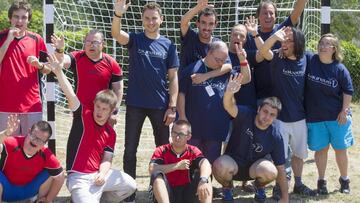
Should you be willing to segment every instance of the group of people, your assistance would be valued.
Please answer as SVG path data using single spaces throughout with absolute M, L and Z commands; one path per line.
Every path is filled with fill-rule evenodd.
M 247 181 L 253 180 L 256 202 L 266 202 L 265 186 L 274 180 L 273 197 L 280 202 L 289 202 L 289 186 L 291 167 L 294 174 L 294 193 L 309 196 L 328 194 L 325 176 L 328 149 L 331 145 L 335 152 L 340 175 L 340 193 L 350 193 L 349 186 L 347 148 L 353 145 L 354 141 L 351 129 L 351 111 L 349 107 L 354 89 L 349 72 L 341 62 L 342 57 L 338 39 L 332 34 L 325 34 L 319 40 L 317 53 L 306 52 L 304 33 L 295 27 L 308 0 L 297 0 L 289 17 L 279 25 L 275 24 L 277 12 L 276 4 L 267 0 L 260 3 L 255 16 L 248 17 L 244 25 L 236 25 L 231 29 L 229 45 L 211 34 L 218 24 L 217 12 L 206 0 L 198 0 L 196 5 L 183 15 L 180 24 L 181 51 L 178 57 L 176 47 L 170 39 L 159 33 L 163 18 L 160 6 L 153 2 L 147 3 L 142 10 L 143 32 L 124 32 L 121 21 L 130 5 L 126 0 L 116 0 L 111 30 L 113 38 L 128 49 L 129 61 L 128 87 L 126 97 L 125 136 L 123 163 L 124 172 L 111 168 L 117 135 L 114 128 L 123 96 L 123 72 L 114 58 L 102 52 L 105 44 L 104 34 L 97 30 L 88 31 L 84 39 L 84 50 L 64 53 L 65 41 L 62 36 L 53 35 L 51 39 L 55 52 L 49 56 L 43 40 L 40 36 L 27 30 L 27 26 L 31 19 L 31 6 L 24 0 L 13 2 L 8 13 L 11 28 L 0 32 L 0 93 L 7 96 L 0 100 L 0 144 L 1 157 L 0 187 L 1 201 L 16 201 L 30 199 L 37 202 L 53 202 L 65 180 L 65 173 L 59 161 L 45 145 L 53 133 L 50 124 L 42 120 L 41 101 L 39 79 L 41 73 L 54 73 L 68 101 L 68 107 L 73 113 L 73 121 L 66 149 L 66 184 L 73 202 L 134 202 L 136 191 L 136 174 L 137 150 L 144 120 L 148 117 L 152 126 L 156 147 L 149 163 L 150 180 L 149 195 L 153 202 L 211 202 L 213 197 L 212 178 L 216 179 L 222 186 L 223 202 L 233 202 L 233 180 L 243 181 L 243 187 L 248 186 Z M 304 162 L 308 154 L 308 149 L 315 151 L 315 160 L 318 171 L 317 191 L 312 190 L 301 181 Z M 63 72 L 63 68 L 69 68 L 75 73 L 75 91 Z M 196 30 L 189 25 L 196 14 Z

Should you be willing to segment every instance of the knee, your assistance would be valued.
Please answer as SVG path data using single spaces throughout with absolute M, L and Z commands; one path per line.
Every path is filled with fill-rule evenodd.
M 231 175 L 231 176 L 235 175 L 238 169 L 237 170 L 237 165 L 233 159 L 230 156 L 226 155 L 222 155 L 213 162 L 212 169 L 213 175 L 214 175 L 216 179 L 221 179 Z
M 274 164 L 272 162 L 265 160 L 267 161 L 262 161 L 254 166 L 254 164 L 250 169 L 250 176 L 253 178 L 259 178 L 263 180 L 264 181 L 268 182 L 276 179 L 278 175 L 278 171 Z

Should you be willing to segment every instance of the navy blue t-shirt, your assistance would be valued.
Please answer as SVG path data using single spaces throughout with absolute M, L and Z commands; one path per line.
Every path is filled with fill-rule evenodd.
M 242 85 L 240 91 L 234 94 L 235 100 L 237 105 L 243 105 L 247 106 L 256 110 L 257 106 L 256 97 L 255 85 L 253 68 L 250 68 L 251 74 L 251 80 L 248 84 Z M 233 53 L 229 52 L 229 56 L 231 60 L 232 64 L 232 72 L 233 74 L 242 72 L 241 71 L 240 63 L 236 53 Z
M 181 43 L 180 62 L 181 72 L 183 68 L 184 68 L 200 59 L 204 58 L 207 54 L 208 51 L 210 47 L 210 44 L 202 43 L 199 38 L 199 34 L 189 27 L 189 28 L 185 36 L 181 36 Z M 212 37 L 212 42 L 219 41 L 221 41 L 221 39 L 214 37 Z M 224 63 L 231 63 L 229 57 L 228 60 Z
M 129 33 L 130 38 L 127 46 L 129 53 L 129 71 L 128 86 L 126 98 L 126 104 L 137 107 L 156 109 L 165 109 L 168 105 L 168 101 L 169 97 L 167 89 L 167 77 L 168 69 L 180 67 L 175 45 L 168 39 L 163 36 L 157 39 L 151 39 L 145 36 L 143 32 L 139 33 Z
M 245 106 L 238 106 L 238 113 L 236 117 L 233 121 L 233 130 L 225 152 L 233 158 L 239 166 L 248 167 L 256 161 L 270 154 L 276 166 L 283 165 L 285 161 L 284 147 L 283 140 L 280 133 L 280 127 L 278 122 L 271 124 L 266 130 L 262 130 L 256 127 L 255 122 L 256 112 L 249 108 Z
M 259 63 L 256 63 L 256 56 L 257 48 L 255 43 L 255 39 L 252 37 L 251 33 L 248 33 L 247 38 L 247 40 L 244 47 L 247 53 L 247 57 L 248 61 L 252 64 L 255 64 L 254 69 L 254 75 L 256 79 L 255 81 L 256 93 L 257 99 L 262 99 L 271 96 L 271 82 L 269 64 L 270 62 L 265 60 Z M 270 32 L 261 32 L 259 27 L 258 32 L 262 39 L 265 41 L 278 30 L 285 26 L 293 26 L 290 16 L 283 23 L 275 25 L 272 31 Z M 275 49 L 279 49 L 282 43 L 278 42 L 272 47 L 273 51 Z
M 343 94 L 353 95 L 354 91 L 350 74 L 346 67 L 342 63 L 335 61 L 330 64 L 325 64 L 321 62 L 318 55 L 316 53 L 311 59 L 307 69 L 306 85 L 305 92 L 306 115 L 307 122 L 312 122 L 331 121 L 336 120 L 338 115 L 342 108 L 343 102 Z
M 305 81 L 305 74 L 307 63 L 307 58 L 309 54 L 307 52 L 300 60 L 280 59 L 278 53 L 274 52 L 274 56 L 271 62 L 271 72 L 273 91 L 273 95 L 279 98 L 282 104 L 282 109 L 278 118 L 280 120 L 284 122 L 295 122 L 300 120 L 305 119 L 304 97 Z
M 223 107 L 223 102 L 222 102 L 226 86 L 227 79 L 229 78 L 230 73 L 210 79 L 200 84 L 193 84 L 190 76 L 194 73 L 205 73 L 212 70 L 207 68 L 202 60 L 198 60 L 198 61 L 189 65 L 180 77 L 179 82 L 179 91 L 185 94 L 185 110 L 186 116 L 192 126 L 192 137 L 199 139 L 200 138 L 205 138 L 210 140 L 221 141 L 225 140 L 226 136 L 227 136 L 230 122 L 230 117 Z M 205 88 L 208 86 L 210 86 L 214 94 L 215 95 L 210 96 Z

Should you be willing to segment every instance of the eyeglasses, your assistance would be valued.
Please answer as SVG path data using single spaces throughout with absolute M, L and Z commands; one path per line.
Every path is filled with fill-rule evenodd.
M 172 131 L 171 134 L 172 137 L 176 137 L 183 138 L 187 136 L 189 134 L 186 134 L 182 132 L 180 132 Z
M 332 45 L 327 43 L 319 43 L 318 46 L 320 48 L 333 48 L 336 47 Z
M 227 58 L 222 58 L 216 57 L 212 52 L 213 58 L 216 62 L 217 63 L 225 64 L 224 63 L 226 62 Z
M 89 40 L 85 41 L 85 45 L 90 46 L 91 45 L 95 46 L 99 46 L 101 43 L 102 45 L 102 41 L 87 41 Z
M 32 141 L 33 141 L 39 144 L 43 144 L 42 145 L 47 143 L 48 140 L 45 140 L 45 141 L 39 138 L 35 135 L 31 133 L 29 135 Z

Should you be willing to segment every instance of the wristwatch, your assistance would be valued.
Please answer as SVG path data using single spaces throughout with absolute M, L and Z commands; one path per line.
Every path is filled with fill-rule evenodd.
M 209 180 L 208 179 L 210 178 L 206 177 L 202 176 L 201 178 L 200 176 L 200 181 L 199 182 L 205 183 L 209 183 Z
M 169 109 L 173 112 L 175 113 L 177 109 L 176 110 L 176 106 L 169 106 L 168 109 Z

